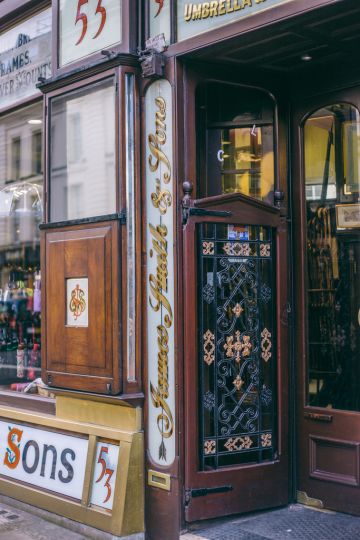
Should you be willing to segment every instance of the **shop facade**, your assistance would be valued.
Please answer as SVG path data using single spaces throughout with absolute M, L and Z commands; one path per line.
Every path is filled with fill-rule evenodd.
M 360 515 L 360 444 L 358 368 L 360 353 L 360 208 L 359 145 L 360 75 L 356 60 L 360 8 L 354 0 L 238 0 L 213 2 L 92 0 L 40 2 L 3 0 L 0 4 L 0 188 L 1 296 L 0 489 L 3 493 L 120 536 L 143 532 L 152 539 L 174 539 L 192 522 L 279 506 L 295 501 Z

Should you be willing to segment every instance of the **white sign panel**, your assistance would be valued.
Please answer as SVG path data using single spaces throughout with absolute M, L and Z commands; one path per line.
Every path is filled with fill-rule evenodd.
M 67 325 L 75 327 L 88 327 L 88 313 L 89 309 L 88 305 L 89 303 L 88 296 L 88 278 L 71 278 L 66 280 L 66 291 L 67 299 L 66 297 L 67 311 Z
M 15 480 L 21 481 L 34 486 L 71 497 L 80 500 L 82 496 L 88 447 L 88 440 L 81 438 L 62 434 L 8 422 L 0 421 L 0 474 Z
M 51 9 L 47 9 L 8 31 L 0 35 L 0 110 L 19 101 L 40 93 L 36 87 L 39 77 L 49 78 L 51 74 Z
M 174 201 L 172 111 L 172 91 L 170 83 L 164 79 L 155 82 L 148 88 L 145 99 L 146 127 L 146 215 L 147 273 L 147 334 L 149 411 L 148 416 L 149 451 L 154 462 L 160 465 L 169 465 L 175 460 L 175 375 L 174 318 Z
M 292 1 L 293 0 L 223 0 L 208 2 L 188 2 L 185 0 L 177 0 L 177 36 L 179 41 L 193 37 L 193 36 L 233 22 L 239 19 L 252 15 L 269 8 Z
M 90 504 L 111 510 L 113 506 L 114 497 L 114 493 L 119 455 L 119 446 L 98 441 L 96 449 L 96 462 L 93 475 L 91 497 Z
M 60 66 L 65 65 L 107 48 L 121 42 L 121 0 L 60 0 Z
M 150 7 L 149 11 L 150 25 L 150 36 L 153 37 L 164 33 L 167 45 L 170 43 L 171 23 L 171 17 L 170 4 L 172 0 L 149 0 Z

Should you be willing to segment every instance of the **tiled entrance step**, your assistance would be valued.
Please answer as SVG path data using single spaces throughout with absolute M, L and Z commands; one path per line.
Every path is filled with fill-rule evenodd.
M 195 530 L 181 536 L 181 540 L 360 540 L 360 518 L 344 514 L 326 511 L 321 511 L 300 505 L 292 505 L 284 508 L 246 517 L 232 518 L 224 522 L 201 528 L 201 525 Z

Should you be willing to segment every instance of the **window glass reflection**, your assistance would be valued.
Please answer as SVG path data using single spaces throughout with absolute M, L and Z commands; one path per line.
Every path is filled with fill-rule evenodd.
M 40 379 L 41 331 L 41 285 L 39 231 L 38 226 L 42 219 L 43 181 L 42 158 L 42 104 L 37 104 L 2 117 L 0 123 L 0 389 L 12 390 L 20 392 L 37 393 L 41 387 Z
M 50 169 L 50 221 L 72 220 L 109 214 L 116 212 L 115 149 L 115 91 L 114 80 L 111 78 L 52 100 L 51 107 L 51 146 Z

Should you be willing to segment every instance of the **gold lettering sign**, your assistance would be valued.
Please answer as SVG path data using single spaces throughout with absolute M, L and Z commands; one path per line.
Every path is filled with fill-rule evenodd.
M 158 429 L 161 436 L 161 443 L 159 447 L 159 459 L 166 461 L 166 446 L 165 441 L 174 434 L 174 417 L 168 402 L 169 394 L 169 330 L 173 324 L 173 311 L 168 295 L 169 290 L 168 283 L 168 228 L 162 221 L 172 203 L 172 193 L 164 187 L 170 183 L 172 171 L 169 158 L 163 149 L 167 139 L 166 124 L 166 100 L 159 95 L 155 100 L 155 132 L 148 135 L 148 146 L 150 153 L 148 157 L 148 166 L 151 173 L 156 173 L 154 191 L 150 194 L 151 202 L 154 208 L 158 210 L 158 220 L 156 224 L 149 223 L 148 228 L 150 241 L 149 250 L 149 258 L 156 260 L 156 272 L 149 273 L 149 304 L 153 312 L 161 314 L 160 322 L 157 326 L 157 379 L 156 383 L 150 380 L 150 390 L 151 400 L 154 407 L 161 410 L 156 419 Z
M 190 39 L 197 35 L 234 22 L 287 3 L 294 2 L 294 0 L 216 0 L 204 2 L 189 2 L 186 0 L 177 0 L 177 40 L 182 41 L 186 39 Z
M 216 1 L 197 3 L 186 3 L 184 9 L 184 20 L 187 22 L 193 20 L 198 20 L 221 16 L 224 15 L 249 8 L 257 4 L 265 3 L 268 0 L 220 0 Z

